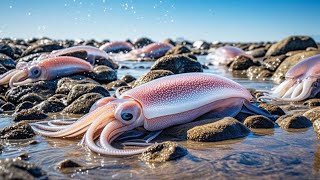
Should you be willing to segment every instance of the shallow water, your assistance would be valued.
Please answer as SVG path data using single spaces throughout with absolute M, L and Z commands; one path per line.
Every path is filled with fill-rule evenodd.
M 39 144 L 29 145 L 28 140 L 16 142 L 12 141 L 8 143 L 0 158 L 16 157 L 26 152 L 29 156 L 29 161 L 41 166 L 53 179 L 65 179 L 71 177 L 78 179 L 111 179 L 137 178 L 152 179 L 156 178 L 167 179 L 179 179 L 183 178 L 210 179 L 216 178 L 221 179 L 226 179 L 235 178 L 240 179 L 251 178 L 268 179 L 272 178 L 277 179 L 315 179 L 320 176 L 320 144 L 312 127 L 311 128 L 290 132 L 277 128 L 270 130 L 256 130 L 245 138 L 220 142 L 210 143 L 203 143 L 188 141 L 183 141 L 177 142 L 188 149 L 189 154 L 181 159 L 164 163 L 147 163 L 138 159 L 138 156 L 122 157 L 117 157 L 101 156 L 90 152 L 87 148 L 77 145 L 79 140 L 69 140 L 53 139 L 37 136 L 33 139 L 38 140 Z M 233 78 L 230 72 L 221 67 L 210 66 L 205 72 L 219 74 L 233 79 L 248 88 L 265 89 L 269 89 L 275 85 L 270 81 L 252 81 L 245 78 Z M 119 69 L 118 76 L 120 77 L 125 74 L 130 74 L 137 77 L 147 72 L 148 68 L 152 66 L 152 62 L 135 63 L 125 62 L 123 63 L 132 69 Z M 67 158 L 83 164 L 87 167 L 81 170 L 75 169 L 69 172 L 63 172 L 56 168 L 57 163 Z M 10 117 L 4 117 L 0 119 L 0 129 L 10 124 Z M 205 61 L 205 58 L 200 58 L 201 63 Z

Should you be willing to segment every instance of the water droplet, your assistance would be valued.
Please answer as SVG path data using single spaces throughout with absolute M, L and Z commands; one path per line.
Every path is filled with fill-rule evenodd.
M 9 7 L 11 10 L 13 6 L 10 5 Z
M 27 15 L 31 16 L 31 12 L 28 12 Z

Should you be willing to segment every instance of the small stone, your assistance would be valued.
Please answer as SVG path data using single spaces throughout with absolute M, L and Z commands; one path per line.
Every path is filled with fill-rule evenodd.
M 122 76 L 120 80 L 127 82 L 125 83 L 130 83 L 136 80 L 136 78 L 131 75 L 127 74 L 128 75 L 124 75 L 123 78 Z
M 104 96 L 98 93 L 89 93 L 81 96 L 70 104 L 70 105 L 66 107 L 63 111 L 63 113 L 72 114 L 84 114 L 88 113 L 92 105 L 98 100 L 106 96 Z
M 29 158 L 29 154 L 27 153 L 22 153 L 24 154 L 20 154 L 18 157 L 19 159 L 24 160 L 28 160 Z
M 265 56 L 266 52 L 267 52 L 265 48 L 263 47 L 261 48 L 255 49 L 248 52 L 247 53 L 251 55 L 253 56 L 251 57 L 257 58 Z
M 280 56 L 275 56 L 269 57 L 263 61 L 262 66 L 270 71 L 275 72 L 276 70 L 280 65 L 287 57 L 286 55 L 278 55 Z
M 309 119 L 309 120 L 313 122 L 319 119 L 320 119 L 320 107 L 316 107 L 314 108 L 309 110 L 304 113 L 303 116 L 304 116 Z
M 69 159 L 66 159 L 58 163 L 57 168 L 61 170 L 68 168 L 78 168 L 83 166 L 78 163 L 74 161 Z
M 16 113 L 16 114 L 13 120 L 15 122 L 19 122 L 23 120 L 39 120 L 46 119 L 48 116 L 41 111 L 37 109 L 32 108 L 30 109 L 26 109 L 19 111 L 21 112 Z
M 271 113 L 271 114 L 280 116 L 285 115 L 285 113 L 278 105 L 274 104 L 261 103 L 259 106 L 259 107 L 264 109 Z
M 240 138 L 247 136 L 250 132 L 250 130 L 236 119 L 230 117 L 226 117 L 218 121 L 200 126 L 195 127 L 187 131 L 187 139 L 202 142 L 213 142 L 226 140 Z
M 35 108 L 45 113 L 51 113 L 58 112 L 62 111 L 65 107 L 65 105 L 60 101 L 51 101 L 48 100 L 44 101 L 34 107 Z
M 178 45 L 174 47 L 167 52 L 166 55 L 174 55 L 187 54 L 191 53 L 191 50 L 187 47 L 183 45 Z
M 255 65 L 255 64 L 252 59 L 246 56 L 242 55 L 240 55 L 235 58 L 231 64 L 229 69 L 232 70 L 245 70 L 254 65 Z
M 7 140 L 18 139 L 25 139 L 32 138 L 35 134 L 30 125 L 26 122 L 20 122 L 11 125 L 0 130 L 0 138 L 3 139 Z
M 306 101 L 302 104 L 309 106 L 311 108 L 316 106 L 320 106 L 320 99 L 310 99 Z
M 99 65 L 101 66 L 98 66 L 94 67 L 93 72 L 89 73 L 89 76 L 93 79 L 99 82 L 104 83 L 108 83 L 117 80 L 117 72 L 113 69 L 107 66 Z
M 291 129 L 289 128 L 295 129 L 308 128 L 308 127 L 312 126 L 312 122 L 307 118 L 303 116 L 299 115 L 285 115 L 280 117 L 279 117 L 276 122 L 281 128 L 286 129 Z
M 25 101 L 33 103 L 37 103 L 35 104 L 42 102 L 43 100 L 43 98 L 38 95 L 34 93 L 29 93 L 21 97 L 21 98 L 17 101 L 21 103 L 21 102 L 25 102 Z
M 159 143 L 153 144 L 155 145 L 150 146 L 143 152 L 139 158 L 144 161 L 149 162 L 164 162 L 172 160 L 175 160 L 184 156 L 188 154 L 188 151 L 183 147 L 174 142 L 166 141 L 168 142 Z
M 69 104 L 81 96 L 85 94 L 92 93 L 98 93 L 105 97 L 111 96 L 110 95 L 110 94 L 107 89 L 106 90 L 103 86 L 92 84 L 79 84 L 72 87 L 72 88 L 68 95 L 68 104 Z
M 151 70 L 168 70 L 176 74 L 192 72 L 203 72 L 203 70 L 202 66 L 198 61 L 191 58 L 187 56 L 181 55 L 168 55 L 161 58 L 156 61 L 155 62 L 151 68 Z
M 1 109 L 5 111 L 14 111 L 15 109 L 15 105 L 10 102 L 9 102 L 5 103 L 5 104 L 1 106 Z
M 84 76 L 78 75 L 74 75 L 76 76 L 71 76 L 62 78 L 58 81 L 57 86 L 57 88 L 55 92 L 57 94 L 63 94 L 67 95 L 71 90 L 74 86 L 84 84 L 89 84 L 100 85 L 99 83 L 90 78 Z
M 148 74 L 143 75 L 136 80 L 133 86 L 133 87 L 137 87 L 138 86 L 146 83 L 159 78 L 175 74 L 170 71 L 166 70 L 152 70 L 147 73 Z
M 154 42 L 150 39 L 145 37 L 143 37 L 138 39 L 133 43 L 134 47 L 138 49 L 148 45 Z
M 128 86 L 128 85 L 125 81 L 121 80 L 117 80 L 109 83 L 105 86 L 107 90 L 111 91 L 115 90 L 120 87 L 124 86 Z
M 27 180 L 34 179 L 45 180 L 49 179 L 45 171 L 44 171 L 39 167 L 35 165 L 22 160 L 16 159 L 4 159 L 0 160 L 0 179 L 7 180 Z
M 243 124 L 249 128 L 274 128 L 275 124 L 275 123 L 268 118 L 264 116 L 260 115 L 253 115 L 248 117 L 244 120 Z
M 15 111 L 16 113 L 19 112 L 24 109 L 29 109 L 33 107 L 34 105 L 34 104 L 28 101 L 25 101 L 21 103 L 15 108 Z

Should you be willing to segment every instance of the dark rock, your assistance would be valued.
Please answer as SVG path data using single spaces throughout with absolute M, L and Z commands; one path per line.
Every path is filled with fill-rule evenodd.
M 100 58 L 99 59 L 95 59 L 95 65 L 101 65 L 109 67 L 113 69 L 117 69 L 119 68 L 118 64 L 117 64 L 110 59 Z
M 29 93 L 27 94 L 22 96 L 22 97 L 17 101 L 21 103 L 23 102 L 27 102 L 25 101 L 29 102 L 34 103 L 36 104 L 39 103 L 43 101 L 43 98 L 38 95 L 34 93 Z
M 44 101 L 34 107 L 35 108 L 45 113 L 49 113 L 58 112 L 62 111 L 65 107 L 65 105 L 60 101 L 51 101 L 48 100 Z
M 68 96 L 64 94 L 55 94 L 55 95 L 50 97 L 50 98 L 47 99 L 47 101 L 58 101 L 64 103 L 62 104 L 67 104 L 67 98 Z
M 3 54 L 4 54 L 12 58 L 14 57 L 14 52 L 12 48 L 8 45 L 6 44 L 0 43 L 0 53 Z
M 250 79 L 262 79 L 267 78 L 272 76 L 272 73 L 269 71 L 265 69 L 261 66 L 252 66 L 247 69 L 246 74 Z
M 54 95 L 56 87 L 56 81 L 39 81 L 34 83 L 20 86 L 14 87 L 7 91 L 6 95 L 6 99 L 10 102 L 17 104 L 20 98 L 25 95 L 30 93 L 34 93 L 45 99 L 53 95 Z
M 317 49 L 317 45 L 315 42 L 311 37 L 305 36 L 290 36 L 286 38 L 271 46 L 266 54 L 266 56 L 274 56 L 284 54 L 290 51 L 299 50 L 304 50 L 308 48 L 309 47 L 316 47 Z
M 121 80 L 117 80 L 109 83 L 105 86 L 107 90 L 111 91 L 115 90 L 120 87 L 124 86 L 128 86 L 128 85 L 125 81 Z
M 17 158 L 19 158 L 21 160 L 28 160 L 30 157 L 28 153 L 24 153 L 20 154 Z
M 57 168 L 61 170 L 63 170 L 67 168 L 78 168 L 83 166 L 78 163 L 74 161 L 69 159 L 66 159 L 58 163 Z
M 266 50 L 263 46 L 262 48 L 255 49 L 248 52 L 248 54 L 253 55 L 251 56 L 255 58 L 264 57 L 267 51 Z
M 274 81 L 279 83 L 283 80 L 285 79 L 285 75 L 289 69 L 300 61 L 304 59 L 320 53 L 320 51 L 304 51 L 306 52 L 299 53 L 292 56 L 286 58 L 280 65 L 277 69 L 273 76 Z
M 235 58 L 231 64 L 229 69 L 232 70 L 245 70 L 254 65 L 255 65 L 255 64 L 252 59 L 246 56 L 242 55 L 240 55 Z
M 4 105 L 5 103 L 6 105 L 6 101 L 2 99 L 0 99 L 0 107 Z
M 299 115 L 286 115 L 279 117 L 276 122 L 281 128 L 286 129 L 292 128 L 295 129 L 307 128 L 311 126 L 312 126 L 312 122 L 307 118 L 303 116 Z
M 284 55 L 278 55 L 280 56 L 275 56 L 269 57 L 263 61 L 262 66 L 267 69 L 273 72 L 275 72 L 280 65 L 288 56 Z
M 57 84 L 57 88 L 55 93 L 58 94 L 68 94 L 75 85 L 84 84 L 92 84 L 99 85 L 99 83 L 95 81 L 90 78 L 84 76 L 78 75 L 74 76 L 65 77 L 60 79 Z
M 4 66 L 0 64 L 0 76 L 3 76 L 1 75 L 5 73 L 9 70 L 8 69 L 4 67 Z
M 117 98 L 118 97 L 123 93 L 131 89 L 133 89 L 129 86 L 123 86 L 121 87 L 120 87 L 116 90 L 115 94 Z
M 0 130 L 0 138 L 3 139 L 7 140 L 18 139 L 25 139 L 32 138 L 35 134 L 30 125 L 26 122 L 20 122 L 11 125 Z
M 319 119 L 320 119 L 320 107 L 316 107 L 314 108 L 309 110 L 304 113 L 303 116 L 304 116 L 309 119 L 309 120 L 313 122 Z
M 23 120 L 39 120 L 46 119 L 48 116 L 39 110 L 37 109 L 32 108 L 30 109 L 21 110 L 20 112 L 16 113 L 15 117 L 14 117 L 13 121 L 18 122 L 19 122 Z
M 302 104 L 309 106 L 311 109 L 311 107 L 320 106 L 320 99 L 310 99 L 306 101 Z
M 14 111 L 15 109 L 15 105 L 9 102 L 5 103 L 5 104 L 1 106 L 1 109 L 5 111 Z
M 271 113 L 271 114 L 280 116 L 285 115 L 285 113 L 278 105 L 274 104 L 261 103 L 259 106 L 259 107 L 264 109 Z
M 230 117 L 226 117 L 218 121 L 208 124 L 200 126 L 195 127 L 187 131 L 187 138 L 190 140 L 198 141 L 203 142 L 211 142 L 227 140 L 232 139 L 239 138 L 247 136 L 250 132 L 250 130 L 245 126 L 241 123 L 235 119 Z
M 31 102 L 29 101 L 25 101 L 21 103 L 15 108 L 15 111 L 16 113 L 19 112 L 24 109 L 29 109 L 33 107 L 35 105 Z
M 265 48 L 265 46 L 264 45 L 259 43 L 260 44 L 252 44 L 248 47 L 248 51 L 251 51 L 256 49 Z
M 127 82 L 125 83 L 130 83 L 136 80 L 136 78 L 131 75 L 127 74 L 128 75 L 124 75 L 123 78 L 122 76 L 120 80 Z
M 150 71 L 146 74 L 140 77 L 135 82 L 133 86 L 133 87 L 137 87 L 138 86 L 146 83 L 159 78 L 175 74 L 170 71 L 166 70 L 152 70 Z
M 92 93 L 98 93 L 105 97 L 111 96 L 110 95 L 110 93 L 103 87 L 99 85 L 91 84 L 77 84 L 79 85 L 75 85 L 71 90 L 68 95 L 67 102 L 68 100 L 68 104 L 69 104 L 81 96 L 85 94 Z
M 243 124 L 249 128 L 274 128 L 275 124 L 275 123 L 268 118 L 264 116 L 260 115 L 253 115 L 248 117 L 244 120 Z
M 145 37 L 143 37 L 138 39 L 133 43 L 133 44 L 135 48 L 141 48 L 150 44 L 154 42 L 150 39 Z
M 174 142 L 166 141 L 168 142 L 159 143 L 153 144 L 155 145 L 150 146 L 143 152 L 139 158 L 144 161 L 149 162 L 164 162 L 177 159 L 182 157 L 188 154 L 188 151 L 183 147 Z
M 26 56 L 24 56 L 16 60 L 16 62 L 28 62 L 32 61 L 36 59 L 42 55 L 46 54 L 48 53 L 33 53 L 35 54 L 30 54 Z
M 79 98 L 74 101 L 68 106 L 63 110 L 63 113 L 74 114 L 84 114 L 88 113 L 92 105 L 98 100 L 106 96 L 104 96 L 98 93 L 90 93 L 80 96 Z
M 174 47 L 167 52 L 166 55 L 176 55 L 187 54 L 191 53 L 191 50 L 187 47 L 183 45 L 178 45 Z
M 45 171 L 44 171 L 39 167 L 35 165 L 22 160 L 16 159 L 2 159 L 4 160 L 0 160 L 0 179 L 7 180 L 30 180 L 32 179 L 45 180 L 49 179 Z
M 117 80 L 117 72 L 115 71 L 111 68 L 107 66 L 100 65 L 100 66 L 95 66 L 93 72 L 90 72 L 89 75 L 91 77 L 95 80 L 102 83 L 108 83 Z
M 155 62 L 151 68 L 151 70 L 168 70 L 176 74 L 192 72 L 203 72 L 202 65 L 197 61 L 193 59 L 183 55 L 169 55 L 161 58 L 156 61 Z
M 0 52 L 0 64 L 4 66 L 6 68 L 10 69 L 14 69 L 16 66 L 16 64 L 14 60 L 10 57 L 4 54 L 1 54 Z

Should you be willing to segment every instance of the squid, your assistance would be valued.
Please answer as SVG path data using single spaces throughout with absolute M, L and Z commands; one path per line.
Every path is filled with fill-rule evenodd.
M 206 59 L 211 60 L 214 65 L 227 65 L 231 63 L 234 59 L 236 57 L 240 55 L 242 55 L 252 58 L 252 56 L 246 53 L 246 52 L 239 48 L 231 46 L 223 46 L 225 47 L 220 47 L 215 50 L 211 53 L 207 55 Z
M 110 42 L 106 43 L 99 48 L 100 49 L 106 52 L 107 53 L 114 53 L 125 52 L 129 52 L 134 49 L 133 45 L 131 45 L 131 44 L 127 42 L 122 42 L 117 41 L 113 42 Z

